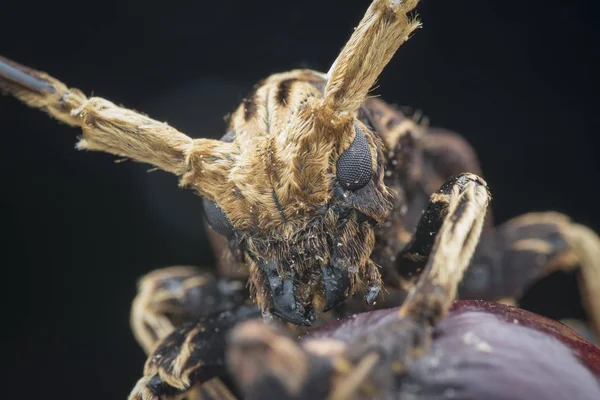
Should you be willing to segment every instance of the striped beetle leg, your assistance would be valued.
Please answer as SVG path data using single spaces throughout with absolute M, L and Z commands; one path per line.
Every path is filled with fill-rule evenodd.
M 138 293 L 132 305 L 131 322 L 134 335 L 149 357 L 144 370 L 144 377 L 140 379 L 130 395 L 131 399 L 147 400 L 152 399 L 234 399 L 235 390 L 227 379 L 223 366 L 226 333 L 235 323 L 260 315 L 257 307 L 248 303 L 248 292 L 243 282 L 215 277 L 212 273 L 191 267 L 177 266 L 154 271 L 141 278 L 138 287 Z
M 600 333 L 600 239 L 596 233 L 584 226 L 575 223 L 566 216 L 555 212 L 525 214 L 508 221 L 482 237 L 469 268 L 459 289 L 459 296 L 463 299 L 471 299 L 518 302 L 529 287 L 539 280 L 557 271 L 578 272 L 583 305 L 588 315 L 589 320 L 596 333 Z

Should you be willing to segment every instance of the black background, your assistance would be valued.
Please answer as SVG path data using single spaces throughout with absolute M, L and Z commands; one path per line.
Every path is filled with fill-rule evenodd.
M 129 309 L 138 276 L 155 268 L 177 264 L 211 266 L 213 261 L 201 223 L 201 201 L 190 192 L 178 190 L 176 178 L 162 172 L 147 173 L 148 166 L 133 163 L 115 164 L 112 155 L 74 151 L 77 130 L 60 125 L 43 114 L 4 97 L 0 99 L 0 160 L 3 173 L 2 215 L 3 331 L 9 335 L 2 342 L 3 389 L 31 399 L 45 394 L 51 398 L 124 399 L 140 375 L 145 357 L 129 331 Z M 388 101 L 426 112 L 434 126 L 443 126 L 464 134 L 477 150 L 494 196 L 493 209 L 498 222 L 528 211 L 558 210 L 600 231 L 598 204 L 597 112 L 598 30 L 593 1 L 533 0 L 514 2 L 480 0 L 424 0 L 418 10 L 425 25 L 401 50 L 385 70 L 375 91 Z M 102 2 L 61 1 L 49 2 L 13 2 L 3 8 L 0 29 L 0 54 L 49 73 L 72 86 L 144 112 L 195 137 L 220 137 L 224 132 L 223 115 L 233 110 L 255 82 L 274 72 L 303 66 L 326 71 L 370 2 L 366 0 L 247 1 L 243 0 L 150 2 L 106 0 Z M 565 313 L 560 304 L 577 302 L 573 278 L 566 277 L 538 287 L 528 298 L 533 309 L 558 317 Z

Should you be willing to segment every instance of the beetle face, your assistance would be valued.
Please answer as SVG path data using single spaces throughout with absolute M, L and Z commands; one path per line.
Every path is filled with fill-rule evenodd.
M 366 281 L 374 301 L 380 284 L 378 272 L 369 260 L 374 244 L 373 225 L 384 222 L 388 209 L 388 191 L 383 182 L 381 139 L 351 113 L 340 115 L 330 111 L 322 104 L 324 77 L 314 71 L 301 70 L 273 76 L 257 87 L 253 95 L 242 104 L 233 115 L 228 133 L 223 137 L 230 151 L 221 158 L 201 159 L 201 163 L 220 163 L 226 165 L 226 173 L 221 181 L 202 192 L 206 219 L 215 231 L 228 238 L 232 249 L 249 267 L 251 288 L 256 300 L 266 314 L 270 312 L 296 324 L 309 324 L 313 317 L 312 309 L 315 305 L 326 310 L 333 308 L 354 292 L 360 282 Z
M 382 70 L 399 47 L 420 24 L 408 15 L 419 0 L 378 0 L 373 2 L 326 75 L 307 70 L 299 70 L 273 75 L 258 85 L 253 95 L 244 101 L 234 114 L 225 141 L 191 138 L 171 127 L 98 97 L 89 98 L 46 74 L 0 59 L 0 90 L 16 96 L 30 106 L 42 109 L 61 121 L 81 128 L 84 132 L 77 148 L 105 152 L 147 163 L 177 175 L 182 186 L 194 188 L 205 200 L 206 214 L 211 226 L 229 239 L 232 248 L 248 266 L 253 296 L 267 315 L 271 310 L 290 322 L 310 324 L 314 303 L 324 302 L 323 309 L 332 308 L 354 292 L 361 281 L 367 281 L 367 301 L 374 301 L 381 287 L 381 280 L 377 267 L 368 259 L 375 243 L 372 224 L 384 222 L 388 208 L 388 190 L 383 183 L 381 142 L 358 117 L 358 112 Z

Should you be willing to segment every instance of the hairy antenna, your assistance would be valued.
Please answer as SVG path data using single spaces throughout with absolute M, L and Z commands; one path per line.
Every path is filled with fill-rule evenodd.
M 214 187 L 223 182 L 228 167 L 217 161 L 230 151 L 231 144 L 209 139 L 193 139 L 165 123 L 157 121 L 137 112 L 118 106 L 107 100 L 97 97 L 87 98 L 80 90 L 71 88 L 45 73 L 26 67 L 0 56 L 0 90 L 16 97 L 31 107 L 41 109 L 60 121 L 72 126 L 78 126 L 83 130 L 83 136 L 77 145 L 78 149 L 102 151 L 153 165 L 161 169 L 183 177 L 182 183 L 191 185 L 203 195 L 210 199 L 214 198 Z
M 356 110 L 365 99 L 369 90 L 397 50 L 410 36 L 412 32 L 420 26 L 418 20 L 410 18 L 407 14 L 416 7 L 418 0 L 376 0 L 371 5 L 349 40 L 335 61 L 327 74 L 328 80 L 325 90 L 325 104 L 334 110 L 340 112 L 351 112 Z

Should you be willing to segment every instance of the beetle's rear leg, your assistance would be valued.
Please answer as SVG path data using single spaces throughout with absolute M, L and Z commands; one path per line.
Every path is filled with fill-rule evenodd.
M 527 288 L 540 279 L 556 271 L 571 271 L 580 270 L 580 283 L 583 304 L 597 333 L 600 332 L 600 239 L 597 234 L 588 228 L 574 223 L 566 216 L 558 213 L 549 212 L 526 214 L 506 222 L 482 238 L 459 290 L 460 298 L 467 299 L 499 300 L 509 298 L 520 299 Z
M 154 271 L 142 278 L 139 283 L 137 296 L 132 306 L 131 321 L 134 334 L 142 347 L 150 356 L 146 364 L 144 376 L 132 391 L 131 398 L 144 400 L 159 398 L 180 399 L 235 399 L 232 387 L 223 371 L 221 354 L 224 350 L 223 334 L 239 320 L 259 315 L 255 306 L 246 304 L 248 294 L 243 281 L 216 279 L 211 273 L 190 267 L 171 267 Z
M 475 249 L 484 222 L 489 196 L 485 182 L 473 174 L 463 174 L 454 178 L 434 194 L 420 226 L 437 228 L 434 242 L 427 252 L 428 260 L 416 285 L 399 311 L 376 321 L 376 326 L 355 327 L 365 333 L 348 343 L 333 338 L 305 341 L 300 345 L 270 328 L 249 321 L 233 330 L 228 350 L 228 366 L 240 388 L 248 399 L 303 399 L 326 398 L 338 400 L 360 398 L 376 398 L 381 395 L 394 393 L 394 388 L 406 367 L 425 352 L 431 337 L 431 330 L 446 313 L 455 297 L 458 285 Z

